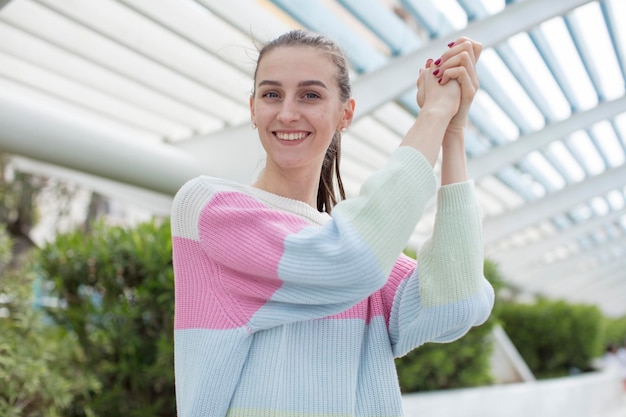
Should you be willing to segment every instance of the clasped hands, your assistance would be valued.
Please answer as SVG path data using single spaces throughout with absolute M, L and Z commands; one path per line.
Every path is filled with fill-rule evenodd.
M 417 98 L 417 104 L 423 110 L 432 110 L 444 112 L 450 116 L 450 121 L 448 125 L 448 133 L 452 130 L 462 130 L 466 125 L 469 109 L 479 87 L 479 82 L 476 67 L 477 61 L 483 48 L 482 44 L 465 37 L 462 37 L 448 44 L 448 49 L 436 60 L 430 59 L 426 61 L 425 67 L 420 69 L 417 85 L 418 89 Z

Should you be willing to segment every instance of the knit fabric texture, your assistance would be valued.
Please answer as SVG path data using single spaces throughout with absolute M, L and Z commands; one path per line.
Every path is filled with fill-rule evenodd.
M 188 181 L 177 194 L 172 205 L 172 230 L 175 283 L 175 374 L 178 417 L 299 417 L 402 416 L 402 406 L 394 359 L 427 342 L 450 342 L 486 320 L 494 303 L 493 289 L 483 277 L 483 249 L 481 216 L 472 181 L 440 187 L 437 197 L 437 210 L 432 237 L 419 250 L 417 260 L 401 255 L 429 200 L 437 192 L 434 172 L 422 154 L 408 147 L 399 147 L 384 167 L 365 182 L 358 197 L 337 203 L 330 217 L 306 204 L 234 182 L 203 176 Z

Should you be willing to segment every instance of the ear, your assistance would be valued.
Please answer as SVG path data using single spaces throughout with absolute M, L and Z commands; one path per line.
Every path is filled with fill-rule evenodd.
M 249 105 L 250 109 L 251 121 L 252 125 L 256 125 L 254 107 L 254 97 L 251 95 L 249 99 Z
M 352 123 L 354 117 L 355 105 L 356 104 L 354 98 L 349 98 L 343 106 L 343 114 L 339 122 L 337 130 L 341 130 L 349 127 Z

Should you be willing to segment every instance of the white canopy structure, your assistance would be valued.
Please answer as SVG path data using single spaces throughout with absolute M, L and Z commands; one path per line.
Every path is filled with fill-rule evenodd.
M 464 34 L 485 44 L 479 65 L 481 88 L 472 109 L 466 144 L 471 174 L 475 180 L 484 214 L 486 255 L 498 264 L 507 281 L 525 293 L 596 304 L 608 315 L 626 315 L 626 0 L 503 1 L 499 0 L 0 0 L 0 150 L 15 155 L 22 168 L 33 172 L 70 176 L 111 197 L 131 199 L 156 213 L 167 214 L 172 195 L 185 180 L 202 173 L 251 182 L 263 164 L 263 151 L 250 125 L 248 105 L 257 44 L 293 28 L 306 28 L 327 34 L 342 44 L 352 64 L 353 93 L 357 102 L 357 120 L 343 137 L 342 174 L 348 195 L 355 195 L 364 179 L 383 164 L 419 111 L 415 102 L 415 78 L 427 58 L 437 58 L 451 41 Z M 433 206 L 412 236 L 411 245 L 418 248 L 432 230 Z

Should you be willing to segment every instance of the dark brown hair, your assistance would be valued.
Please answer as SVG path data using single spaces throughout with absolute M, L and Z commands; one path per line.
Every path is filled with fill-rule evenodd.
M 351 96 L 348 62 L 341 48 L 333 41 L 323 35 L 303 30 L 292 30 L 267 43 L 260 48 L 254 75 L 254 82 L 256 87 L 256 80 L 258 65 L 265 54 L 274 49 L 281 47 L 311 47 L 316 48 L 327 53 L 337 68 L 337 83 L 340 90 L 340 99 L 345 103 Z M 335 175 L 339 193 L 339 201 L 346 198 L 344 189 L 339 169 L 341 154 L 341 131 L 336 131 L 326 152 L 321 171 L 317 197 L 317 211 L 330 213 L 333 207 L 338 201 L 335 191 Z M 252 94 L 254 95 L 254 88 Z

